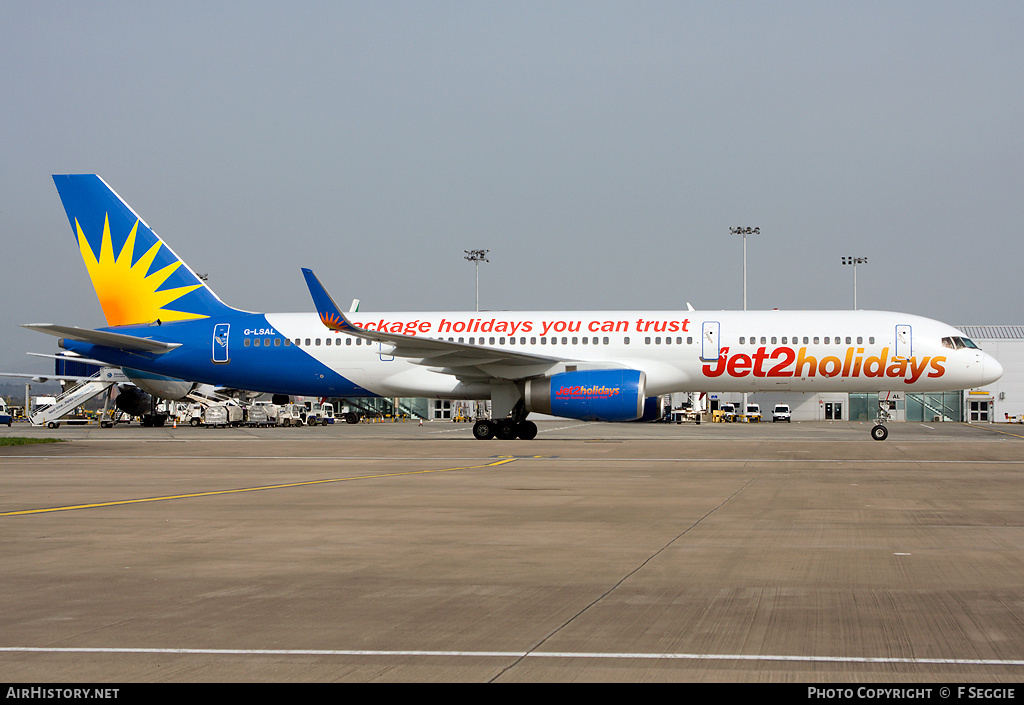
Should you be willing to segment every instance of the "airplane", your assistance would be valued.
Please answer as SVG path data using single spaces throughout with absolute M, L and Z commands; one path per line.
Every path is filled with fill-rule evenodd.
M 826 392 L 933 392 L 974 388 L 996 381 L 1003 367 L 953 326 L 911 314 L 877 311 L 694 311 L 622 311 L 360 312 L 356 304 L 343 313 L 311 269 L 302 269 L 316 313 L 257 313 L 230 307 L 96 174 L 53 176 L 53 178 L 108 325 L 98 329 L 39 323 L 24 326 L 59 337 L 59 347 L 120 367 L 130 379 L 138 378 L 162 398 L 172 399 L 197 382 L 278 394 L 329 397 L 421 397 L 452 400 L 491 399 L 493 418 L 478 420 L 472 431 L 477 439 L 533 439 L 538 427 L 526 417 L 535 412 L 574 419 L 621 422 L 649 419 L 658 395 L 691 390 Z M 886 439 L 884 401 L 871 438 Z

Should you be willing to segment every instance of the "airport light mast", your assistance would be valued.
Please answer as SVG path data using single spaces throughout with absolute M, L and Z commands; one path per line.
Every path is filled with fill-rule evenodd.
M 760 227 L 734 227 L 729 229 L 732 234 L 741 234 L 743 238 L 743 310 L 747 311 L 747 272 L 746 239 L 748 234 L 760 234 Z M 742 396 L 742 416 L 745 420 L 747 409 L 748 393 L 744 392 Z
M 858 264 L 867 264 L 868 258 L 866 257 L 841 257 L 842 265 L 853 265 L 853 309 L 857 311 L 857 277 L 856 268 Z
M 464 259 L 474 263 L 476 270 L 476 311 L 479 312 L 479 265 L 481 261 L 486 262 L 490 261 L 485 257 L 490 250 L 484 249 L 478 249 L 474 250 L 464 250 L 465 254 Z
M 749 234 L 760 234 L 760 227 L 734 227 L 729 229 L 732 234 L 741 234 L 743 237 L 743 310 L 747 311 L 747 261 L 746 236 Z

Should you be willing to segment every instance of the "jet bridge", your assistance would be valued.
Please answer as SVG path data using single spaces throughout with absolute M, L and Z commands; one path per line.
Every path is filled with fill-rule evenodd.
M 33 426 L 46 426 L 50 428 L 59 428 L 59 419 L 93 398 L 108 391 L 115 385 L 130 382 L 119 367 L 103 367 L 95 374 L 58 396 L 53 404 L 42 407 L 30 414 L 29 419 Z

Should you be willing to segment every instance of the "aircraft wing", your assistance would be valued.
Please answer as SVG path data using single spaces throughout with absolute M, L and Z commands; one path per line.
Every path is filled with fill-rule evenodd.
M 453 375 L 461 379 L 499 378 L 512 380 L 541 375 L 570 360 L 563 358 L 516 351 L 365 329 L 354 325 L 335 303 L 311 269 L 303 268 L 303 273 L 321 320 L 328 329 L 385 345 L 383 353 L 411 359 L 416 364 L 437 368 L 439 372 Z
M 64 326 L 38 323 L 36 324 L 23 324 L 22 327 L 60 337 L 91 344 L 129 351 L 150 353 L 159 355 L 180 347 L 182 343 L 170 343 L 113 332 L 85 329 L 73 326 Z

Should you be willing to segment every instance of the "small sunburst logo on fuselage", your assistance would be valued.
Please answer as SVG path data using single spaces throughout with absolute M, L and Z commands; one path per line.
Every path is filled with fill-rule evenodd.
M 201 283 L 160 290 L 171 275 L 183 265 L 179 259 L 153 272 L 149 271 L 163 244 L 159 238 L 138 258 L 134 259 L 139 220 L 135 221 L 119 253 L 114 254 L 108 218 L 105 217 L 102 237 L 97 257 L 76 217 L 75 224 L 80 250 L 109 327 L 151 323 L 158 320 L 165 322 L 206 318 L 204 315 L 174 310 L 167 307 L 190 292 L 202 287 Z
M 327 312 L 321 312 L 320 317 L 325 326 L 332 330 L 341 332 L 347 330 L 348 327 L 340 316 Z

